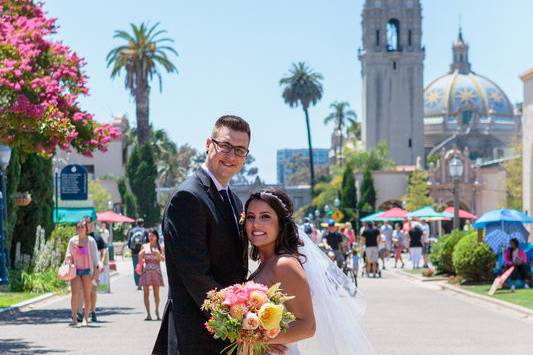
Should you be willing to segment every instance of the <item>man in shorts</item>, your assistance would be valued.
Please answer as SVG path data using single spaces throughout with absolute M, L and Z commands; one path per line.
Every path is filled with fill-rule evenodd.
M 365 245 L 366 257 L 367 271 L 369 275 L 373 274 L 375 278 L 378 271 L 378 239 L 380 236 L 380 231 L 376 228 L 374 226 L 372 222 L 368 222 L 368 227 L 363 231 L 362 235 L 362 239 L 361 243 Z

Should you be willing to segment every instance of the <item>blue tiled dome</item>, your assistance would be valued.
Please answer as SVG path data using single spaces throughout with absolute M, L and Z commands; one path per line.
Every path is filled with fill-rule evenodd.
M 457 70 L 452 73 L 449 73 L 438 78 L 429 84 L 424 91 L 424 116 L 427 118 L 436 117 L 445 118 L 450 124 L 465 112 L 478 116 L 480 120 L 491 117 L 496 122 L 514 122 L 514 117 L 513 106 L 506 95 L 501 88 L 489 79 L 473 72 L 461 73 Z

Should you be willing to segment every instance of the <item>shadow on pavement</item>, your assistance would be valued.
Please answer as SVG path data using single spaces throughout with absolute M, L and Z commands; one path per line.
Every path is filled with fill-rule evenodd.
M 64 353 L 64 350 L 54 349 L 47 349 L 40 346 L 33 345 L 31 342 L 25 341 L 21 339 L 0 339 L 0 354 L 13 354 L 22 355 L 37 354 L 60 353 Z
M 70 320 L 70 309 L 60 308 L 62 309 L 40 309 L 17 313 L 8 319 L 4 319 L 0 320 L 0 325 L 20 325 L 43 324 L 65 323 L 66 325 Z M 128 307 L 105 307 L 101 308 L 97 308 L 97 316 L 100 318 L 98 323 L 108 323 L 104 320 L 101 320 L 101 317 L 105 317 L 124 314 L 135 314 L 140 312 L 131 312 L 136 308 Z M 0 343 L 0 355 L 2 352 L 2 348 Z

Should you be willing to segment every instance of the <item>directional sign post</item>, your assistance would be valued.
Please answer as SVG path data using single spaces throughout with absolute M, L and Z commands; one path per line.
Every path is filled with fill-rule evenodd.
M 61 172 L 60 177 L 60 196 L 61 200 L 88 200 L 88 177 L 87 170 L 83 166 L 75 164 L 71 164 L 64 167 Z

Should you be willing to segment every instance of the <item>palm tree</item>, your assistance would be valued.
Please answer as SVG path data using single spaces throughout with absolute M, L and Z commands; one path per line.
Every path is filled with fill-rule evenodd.
M 302 61 L 297 64 L 293 63 L 288 76 L 281 79 L 279 83 L 284 87 L 282 95 L 285 102 L 291 107 L 302 106 L 305 116 L 309 151 L 310 177 L 311 192 L 313 192 L 315 181 L 314 167 L 310 123 L 308 109 L 311 104 L 314 105 L 322 98 L 323 88 L 321 82 L 323 76 L 319 73 L 315 72 Z
M 330 106 L 332 112 L 323 120 L 326 125 L 331 122 L 334 122 L 336 132 L 339 134 L 339 138 L 340 140 L 338 146 L 335 147 L 335 157 L 338 164 L 342 164 L 340 156 L 341 156 L 343 145 L 343 132 L 347 126 L 348 127 L 357 123 L 357 115 L 353 110 L 349 110 L 349 106 L 350 106 L 348 102 L 340 102 L 334 101 Z
M 111 50 L 106 57 L 107 67 L 112 66 L 111 79 L 119 76 L 121 72 L 125 71 L 125 88 L 129 90 L 136 103 L 137 133 L 137 138 L 140 146 L 149 141 L 149 102 L 150 82 L 155 75 L 159 80 L 159 88 L 162 92 L 162 79 L 159 67 L 161 66 L 169 73 L 177 72 L 176 66 L 171 62 L 167 53 L 178 55 L 173 48 L 164 44 L 174 42 L 169 38 L 160 38 L 166 31 L 157 29 L 159 22 L 149 28 L 147 24 L 141 22 L 141 26 L 131 24 L 131 34 L 121 30 L 115 31 L 114 37 L 127 42 Z

